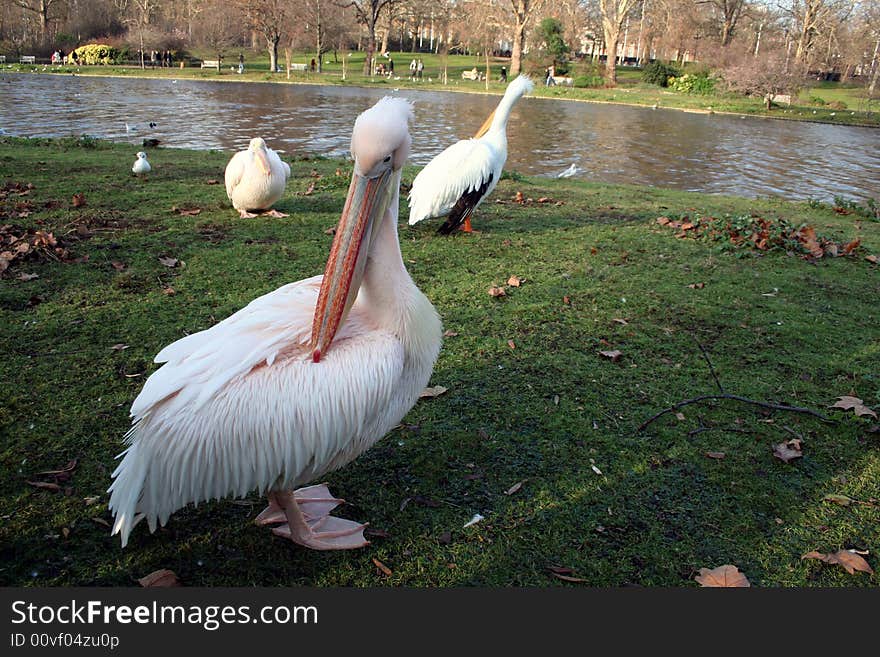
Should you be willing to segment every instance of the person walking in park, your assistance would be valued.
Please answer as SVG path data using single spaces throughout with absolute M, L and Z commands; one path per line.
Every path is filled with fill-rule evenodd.
M 410 79 L 413 80 L 415 79 L 416 75 L 417 64 L 416 59 L 412 59 L 412 60 L 409 66 L 410 72 Z
M 417 77 L 420 81 L 421 80 L 423 76 L 423 72 L 424 66 L 422 61 L 419 57 L 417 64 Z
M 239 53 L 238 62 L 238 74 L 242 74 L 244 70 L 244 57 L 242 52 Z
M 507 71 L 505 66 L 501 66 L 500 77 L 500 82 L 505 83 L 507 82 Z

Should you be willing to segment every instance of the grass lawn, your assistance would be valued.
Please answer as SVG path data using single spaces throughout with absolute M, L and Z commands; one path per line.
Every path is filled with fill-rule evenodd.
M 91 141 L 0 139 L 0 223 L 4 235 L 29 228 L 50 232 L 67 252 L 50 257 L 43 248 L 13 262 L 0 280 L 0 468 L 0 585 L 131 585 L 151 571 L 169 567 L 186 585 L 427 586 L 693 586 L 698 570 L 733 563 L 757 586 L 877 586 L 879 577 L 800 557 L 810 551 L 867 550 L 866 562 L 880 570 L 880 437 L 875 419 L 828 408 L 840 395 L 853 395 L 880 411 L 880 268 L 864 258 L 880 254 L 880 222 L 815 204 L 713 196 L 658 189 L 508 175 L 474 217 L 475 235 L 436 236 L 437 223 L 399 226 L 404 259 L 415 281 L 433 302 L 449 331 L 430 383 L 448 388 L 444 395 L 419 401 L 399 427 L 357 461 L 327 478 L 333 491 L 350 502 L 342 514 L 371 523 L 373 544 L 364 550 L 323 554 L 296 547 L 251 523 L 264 504 L 257 496 L 181 509 L 154 535 L 139 525 L 125 551 L 109 533 L 106 489 L 129 422 L 128 410 L 164 345 L 225 318 L 262 293 L 321 272 L 349 182 L 350 162 L 294 157 L 287 195 L 276 205 L 289 219 L 239 219 L 227 200 L 221 178 L 230 153 L 153 149 L 149 155 L 154 171 L 146 180 L 132 178 L 133 147 Z M 850 257 L 806 259 L 795 242 L 767 252 L 687 237 L 656 220 L 663 215 L 672 222 L 753 214 L 774 222 L 805 223 L 842 245 L 862 239 Z M 756 400 L 811 408 L 835 421 L 728 400 L 686 405 L 637 430 L 647 418 L 679 401 L 719 391 L 708 362 L 724 391 Z M 798 438 L 803 456 L 787 463 L 772 455 L 772 446 Z M 558 568 L 587 584 L 561 581 L 549 568 Z M 491 297 L 490 286 L 506 286 L 505 296 Z M 476 512 L 486 519 L 465 529 Z M 393 571 L 383 575 L 373 558 Z
M 803 120 L 852 125 L 880 126 L 880 113 L 875 102 L 869 108 L 862 89 L 836 83 L 816 83 L 817 87 L 805 89 L 791 107 L 774 107 L 769 113 L 760 99 L 725 93 L 704 96 L 686 94 L 641 82 L 641 69 L 622 67 L 618 68 L 618 86 L 611 88 L 544 87 L 542 70 L 532 71 L 527 61 L 525 69 L 532 73 L 537 84 L 533 95 L 571 100 L 665 107 L 697 112 L 725 112 L 792 120 Z M 475 93 L 503 93 L 506 85 L 498 82 L 501 66 L 509 66 L 509 59 L 492 58 L 490 83 L 461 79 L 461 72 L 476 67 L 484 73 L 486 61 L 480 56 L 449 55 L 446 61 L 448 84 L 442 84 L 443 61 L 440 56 L 429 53 L 394 52 L 391 56 L 395 63 L 395 79 L 361 74 L 366 53 L 356 51 L 351 53 L 326 54 L 323 74 L 293 71 L 288 80 L 293 83 L 326 84 L 397 88 L 426 88 Z M 286 73 L 270 73 L 268 54 L 245 51 L 245 73 L 240 75 L 230 69 L 237 68 L 238 50 L 226 52 L 223 70 L 194 68 L 141 68 L 130 66 L 51 67 L 10 64 L 0 70 L 88 75 L 113 75 L 129 77 L 155 77 L 287 83 Z M 422 81 L 410 81 L 408 65 L 413 58 L 421 58 L 425 66 Z M 292 63 L 309 64 L 313 53 L 294 53 L 291 59 Z M 821 98 L 826 103 L 837 101 L 847 104 L 845 110 L 811 102 L 813 98 Z M 217 55 L 206 51 L 196 51 L 193 56 L 203 59 L 216 59 Z M 280 52 L 278 65 L 285 67 L 284 53 Z M 581 73 L 576 64 L 571 72 L 574 77 Z M 342 79 L 344 58 L 346 63 L 345 80 Z

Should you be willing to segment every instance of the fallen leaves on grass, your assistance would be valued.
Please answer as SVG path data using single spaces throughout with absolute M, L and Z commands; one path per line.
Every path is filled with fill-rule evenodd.
M 117 343 L 119 344 L 115 344 L 109 349 L 116 351 L 121 351 L 126 349 L 129 348 L 129 345 L 121 343 Z
M 808 225 L 797 226 L 779 218 L 768 218 L 752 215 L 709 217 L 683 215 L 677 219 L 664 216 L 656 219 L 656 223 L 664 227 L 678 231 L 675 236 L 680 239 L 688 238 L 708 240 L 727 243 L 737 248 L 746 248 L 761 252 L 780 250 L 806 258 L 843 257 L 852 255 L 859 250 L 861 243 L 859 238 L 844 242 L 838 242 L 826 236 L 817 233 L 815 227 Z
M 688 285 L 687 287 L 691 289 L 702 289 L 706 286 L 705 282 L 700 282 L 696 283 L 693 283 Z
M 443 333 L 444 337 L 455 337 L 459 335 L 459 333 L 452 330 L 447 330 Z
M 170 209 L 172 213 L 176 213 L 181 216 L 195 216 L 201 213 L 202 209 L 198 207 L 180 207 L 174 206 Z
M 880 259 L 878 259 L 878 256 L 872 254 L 870 255 L 865 256 L 865 260 L 872 263 L 873 264 L 878 264 L 879 261 L 880 263 Z
M 802 457 L 802 440 L 794 438 L 788 441 L 776 444 L 773 445 L 773 455 L 786 463 L 788 463 L 795 459 Z
M 617 350 L 605 350 L 597 352 L 602 356 L 609 359 L 613 362 L 618 362 L 623 355 L 621 351 Z
M 514 350 L 516 347 L 515 342 L 511 339 L 512 340 L 508 340 L 507 343 L 510 349 Z
M 168 569 L 159 569 L 139 579 L 138 581 L 142 587 L 146 588 L 161 587 L 181 587 L 181 582 L 175 573 Z
M 549 566 L 548 569 L 553 576 L 561 580 L 576 583 L 584 583 L 588 581 L 587 579 L 577 577 L 573 575 L 573 569 L 565 567 L 555 566 Z
M 498 297 L 505 296 L 506 293 L 503 287 L 493 286 L 488 289 L 488 294 L 493 297 Z
M 863 557 L 850 550 L 840 550 L 831 554 L 826 554 L 816 551 L 812 551 L 802 555 L 801 559 L 817 559 L 830 564 L 837 564 L 842 566 L 849 574 L 853 574 L 857 571 L 865 572 L 872 575 L 874 571 Z
M 514 494 L 520 490 L 524 484 L 524 480 L 515 483 L 503 493 L 509 496 Z
M 307 189 L 303 194 L 304 196 L 312 195 L 314 191 L 315 187 L 315 182 L 311 181 Z
M 439 386 L 427 387 L 420 393 L 419 398 L 434 398 L 439 396 L 447 392 L 448 388 L 438 385 Z
M 525 280 L 515 275 L 512 275 L 508 278 L 507 285 L 513 287 L 520 287 Z
M 215 185 L 219 184 L 220 181 L 216 179 L 210 179 L 206 181 L 206 184 L 211 185 Z
M 35 273 L 20 273 L 16 278 L 21 281 L 28 281 L 33 280 L 39 278 L 39 275 Z
M 707 458 L 719 460 L 723 459 L 727 456 L 724 452 L 714 451 L 709 451 L 704 453 Z
M 163 265 L 169 268 L 173 268 L 178 266 L 181 262 L 176 258 L 163 256 L 158 258 L 158 261 Z
M 372 561 L 379 571 L 380 571 L 386 576 L 392 576 L 392 570 L 379 560 L 374 557 Z
M 612 321 L 621 325 L 624 326 L 628 325 L 628 321 L 626 319 L 622 318 L 613 318 Z
M 823 501 L 827 501 L 843 506 L 848 506 L 854 502 L 855 500 L 845 495 L 839 494 L 828 494 L 824 496 Z
M 123 271 L 125 270 L 127 266 L 123 263 L 119 261 L 111 261 L 111 266 L 117 271 Z
M 693 578 L 703 587 L 723 587 L 727 588 L 740 587 L 750 587 L 751 585 L 745 575 L 739 571 L 737 567 L 729 564 L 726 564 L 713 569 L 701 568 L 698 575 Z
M 29 481 L 28 479 L 27 484 L 36 488 L 48 490 L 55 492 L 61 491 L 61 487 L 58 484 L 49 482 L 35 481 Z
M 86 205 L 86 199 L 84 193 L 75 193 L 72 198 L 72 204 L 74 208 L 82 207 Z
M 0 274 L 4 271 L 15 261 L 23 261 L 33 257 L 52 260 L 69 262 L 70 254 L 61 242 L 52 232 L 4 224 L 0 228 Z
M 839 408 L 845 410 L 852 410 L 858 417 L 867 416 L 877 418 L 877 413 L 865 405 L 861 399 L 850 396 L 839 396 L 837 401 L 828 408 Z

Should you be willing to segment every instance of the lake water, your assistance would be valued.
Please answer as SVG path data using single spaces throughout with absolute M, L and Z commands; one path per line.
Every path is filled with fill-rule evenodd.
M 554 176 L 576 164 L 576 178 L 615 183 L 630 183 L 712 193 L 727 193 L 753 197 L 771 195 L 828 200 L 837 194 L 860 199 L 880 196 L 880 130 L 724 115 L 696 114 L 669 110 L 524 97 L 515 107 L 508 126 L 509 154 L 506 168 L 530 175 Z M 391 85 L 376 89 L 330 86 L 106 78 L 76 76 L 0 74 L 0 126 L 7 134 L 25 136 L 61 136 L 85 134 L 132 143 L 134 151 L 144 137 L 158 137 L 163 145 L 199 149 L 241 149 L 253 136 L 263 136 L 272 148 L 283 152 L 346 156 L 355 116 L 389 92 L 415 101 L 412 163 L 423 164 L 455 140 L 472 135 L 499 100 L 498 96 L 410 90 L 392 91 Z

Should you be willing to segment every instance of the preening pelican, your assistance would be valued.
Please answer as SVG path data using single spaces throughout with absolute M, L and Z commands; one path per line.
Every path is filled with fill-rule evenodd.
M 236 153 L 227 164 L 225 171 L 225 183 L 227 194 L 233 205 L 239 211 L 241 218 L 251 218 L 263 214 L 275 217 L 284 217 L 288 215 L 269 208 L 282 197 L 290 172 L 290 167 L 273 150 L 268 148 L 263 138 L 255 138 L 250 141 L 248 149 Z
M 292 490 L 350 462 L 400 422 L 426 386 L 441 345 L 442 326 L 434 307 L 415 285 L 404 266 L 396 230 L 399 202 L 400 172 L 410 150 L 411 105 L 403 99 L 386 97 L 357 118 L 350 143 L 355 170 L 323 275 L 291 283 L 261 297 L 210 329 L 184 337 L 163 349 L 155 358 L 164 365 L 149 377 L 132 407 L 133 425 L 126 437 L 128 446 L 114 474 L 109 505 L 115 516 L 113 534 L 120 533 L 124 547 L 134 526 L 145 517 L 151 531 L 188 503 L 260 491 L 268 494 L 270 504 L 257 518 L 258 524 L 285 523 L 273 531 L 303 546 L 325 550 L 364 547 L 363 525 L 328 515 L 339 503 L 323 484 Z
M 474 138 L 459 141 L 446 149 L 429 162 L 415 178 L 409 196 L 410 211 L 409 224 L 413 225 L 427 218 L 449 216 L 437 231 L 442 234 L 450 234 L 463 224 L 466 232 L 471 232 L 470 218 L 475 209 L 493 190 L 499 181 L 507 155 L 506 127 L 512 107 L 520 97 L 533 89 L 533 82 L 525 75 L 520 75 L 510 83 L 496 110 L 491 114 Z
M 132 172 L 139 175 L 149 173 L 151 170 L 151 166 L 148 161 L 146 153 L 142 151 L 136 154 L 136 159 L 132 167 Z

